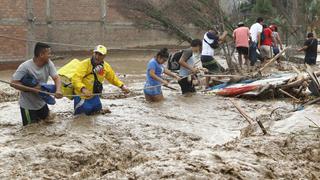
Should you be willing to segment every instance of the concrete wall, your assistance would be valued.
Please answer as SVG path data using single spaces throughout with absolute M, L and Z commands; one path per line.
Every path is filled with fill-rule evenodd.
M 33 56 L 33 50 L 35 42 L 30 42 L 14 39 L 15 38 L 42 41 L 56 42 L 60 43 L 80 45 L 81 46 L 74 46 L 52 45 L 53 51 L 86 50 L 93 47 L 97 44 L 104 44 L 110 48 L 122 48 L 153 45 L 177 44 L 177 40 L 163 31 L 139 29 L 134 26 L 132 22 L 121 15 L 114 6 L 115 0 L 0 0 L 0 7 L 0 62 L 20 61 Z M 8 36 L 13 39 L 6 38 L 1 36 Z

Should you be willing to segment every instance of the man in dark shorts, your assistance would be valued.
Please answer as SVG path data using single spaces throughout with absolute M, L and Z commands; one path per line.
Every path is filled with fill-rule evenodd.
M 245 65 L 246 63 L 248 70 L 249 68 L 249 61 L 248 57 L 249 45 L 249 39 L 250 35 L 249 28 L 244 26 L 244 24 L 243 22 L 239 22 L 238 24 L 238 28 L 234 30 L 233 34 L 234 42 L 235 42 L 238 53 L 238 59 L 241 70 L 243 64 L 242 57 L 243 56 L 245 60 Z
M 202 43 L 202 47 L 201 60 L 203 68 L 205 68 L 207 69 L 209 73 L 217 73 L 221 72 L 223 68 L 221 66 L 214 58 L 214 49 L 218 47 L 220 43 L 224 41 L 227 35 L 227 31 L 224 31 L 222 35 L 220 36 L 218 36 L 218 32 L 213 28 L 204 34 L 204 37 Z M 210 78 L 206 78 L 206 85 L 208 88 L 209 84 Z
M 307 40 L 305 42 L 303 47 L 297 50 L 300 51 L 298 52 L 305 51 L 305 62 L 303 62 L 310 65 L 314 65 L 316 64 L 317 54 L 318 40 L 315 38 L 314 37 L 313 32 L 312 34 L 311 32 L 307 34 Z
M 29 124 L 38 122 L 45 119 L 49 116 L 49 109 L 46 101 L 42 97 L 44 96 L 39 93 L 39 89 L 44 90 L 41 88 L 45 86 L 41 84 L 46 84 L 49 76 L 52 78 L 55 84 L 54 91 L 56 98 L 62 98 L 61 88 L 61 84 L 60 79 L 57 73 L 54 65 L 50 59 L 51 50 L 49 45 L 42 43 L 37 43 L 34 50 L 34 58 L 26 61 L 21 64 L 16 71 L 13 76 L 11 82 L 11 86 L 16 89 L 21 91 L 19 101 L 23 125 L 24 126 Z M 33 89 L 35 90 L 31 90 L 20 85 L 29 86 L 34 86 Z

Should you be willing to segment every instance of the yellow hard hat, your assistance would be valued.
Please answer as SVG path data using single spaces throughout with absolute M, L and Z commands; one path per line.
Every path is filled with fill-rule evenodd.
M 101 55 L 106 55 L 107 53 L 107 48 L 106 47 L 102 45 L 99 45 L 95 47 L 93 52 L 97 52 L 103 54 Z

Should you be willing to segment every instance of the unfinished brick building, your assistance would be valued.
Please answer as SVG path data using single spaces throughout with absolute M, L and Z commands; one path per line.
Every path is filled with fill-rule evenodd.
M 114 5 L 117 0 L 0 0 L 0 63 L 15 63 L 26 59 L 32 57 L 33 53 L 34 41 L 53 42 L 68 44 L 79 45 L 80 46 L 62 45 L 51 45 L 54 51 L 87 50 L 97 44 L 104 44 L 110 48 L 122 48 L 152 45 L 176 43 L 176 40 L 164 32 L 151 29 L 147 30 L 134 27 L 133 23 L 118 12 Z

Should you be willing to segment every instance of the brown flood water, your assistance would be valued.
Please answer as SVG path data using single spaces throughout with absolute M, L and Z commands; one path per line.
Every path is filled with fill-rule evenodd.
M 320 153 L 319 130 L 309 128 L 310 122 L 302 118 L 306 115 L 320 123 L 319 106 L 313 106 L 303 111 L 292 113 L 293 105 L 287 100 L 273 100 L 259 101 L 235 99 L 251 117 L 261 119 L 271 135 L 263 136 L 257 127 L 251 137 L 241 137 L 241 130 L 248 125 L 227 98 L 199 93 L 191 97 L 184 97 L 178 92 L 163 88 L 166 101 L 153 104 L 145 102 L 142 90 L 146 63 L 153 56 L 153 52 L 117 52 L 108 56 L 107 60 L 119 75 L 134 92 L 127 97 L 121 95 L 101 98 L 103 106 L 111 109 L 111 114 L 88 116 L 73 116 L 73 102 L 66 99 L 57 100 L 57 104 L 49 108 L 57 115 L 51 123 L 43 122 L 22 128 L 17 97 L 17 92 L 6 85 L 0 85 L 0 159 L 0 179 L 136 179 L 276 179 L 319 178 Z M 1 79 L 9 79 L 13 71 L 0 71 Z M 105 83 L 105 92 L 120 92 L 117 88 Z M 58 68 L 68 61 L 55 61 Z

